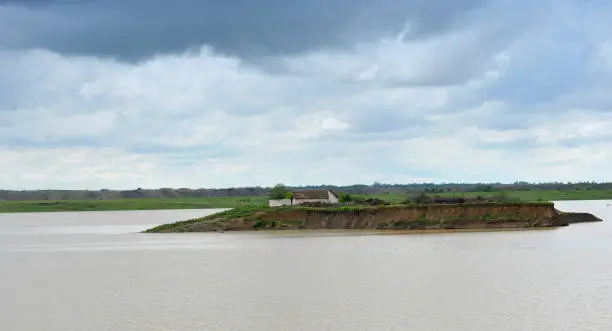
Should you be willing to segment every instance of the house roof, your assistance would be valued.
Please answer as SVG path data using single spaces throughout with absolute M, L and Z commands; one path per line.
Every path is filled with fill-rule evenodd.
M 328 190 L 316 190 L 312 189 L 314 190 L 307 190 L 293 191 L 293 198 L 298 200 L 311 199 L 327 199 L 329 198 L 328 194 Z

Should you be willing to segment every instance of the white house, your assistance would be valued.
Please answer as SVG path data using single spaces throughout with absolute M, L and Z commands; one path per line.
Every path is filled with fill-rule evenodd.
M 269 207 L 274 207 L 287 206 L 292 204 L 292 200 L 290 199 L 270 199 L 269 202 Z
M 339 194 L 332 190 L 318 189 L 319 190 L 314 189 L 310 190 L 306 190 L 292 191 L 292 199 L 273 199 L 269 200 L 269 207 L 276 207 L 292 205 L 298 205 L 306 203 L 312 203 L 335 204 L 339 202 Z
M 335 204 L 339 202 L 339 195 L 332 190 L 326 189 L 328 190 L 308 190 L 292 191 L 293 195 L 291 205 L 297 205 L 307 203 L 314 203 Z

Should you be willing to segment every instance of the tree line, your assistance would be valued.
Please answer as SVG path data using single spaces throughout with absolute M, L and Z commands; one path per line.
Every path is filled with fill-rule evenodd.
M 286 197 L 289 191 L 299 189 L 325 189 L 329 188 L 352 195 L 403 194 L 433 193 L 452 192 L 493 192 L 516 191 L 549 190 L 612 190 L 612 182 L 553 182 L 539 183 L 516 182 L 512 183 L 428 183 L 394 184 L 375 183 L 370 185 L 362 184 L 343 186 L 326 185 L 292 186 L 279 184 L 284 190 L 282 196 Z M 53 200 L 93 200 L 116 199 L 149 198 L 193 198 L 216 197 L 265 196 L 270 196 L 275 187 L 236 187 L 234 188 L 204 188 L 198 189 L 180 188 L 176 189 L 170 188 L 151 189 L 113 190 L 104 189 L 100 190 L 0 190 L 0 201 Z

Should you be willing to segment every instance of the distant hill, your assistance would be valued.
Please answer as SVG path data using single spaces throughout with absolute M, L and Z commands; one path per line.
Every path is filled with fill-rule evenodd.
M 26 190 L 22 191 L 10 190 L 0 190 L 0 201 L 54 200 L 92 200 L 115 199 L 151 198 L 224 197 L 253 196 L 267 196 L 271 188 L 261 187 L 239 187 L 235 188 L 189 189 L 184 188 L 176 189 L 169 188 L 153 189 L 115 190 Z M 344 193 L 365 195 L 380 194 L 402 194 L 426 192 L 434 193 L 439 192 L 468 192 L 472 191 L 485 192 L 545 190 L 612 190 L 612 182 L 600 183 L 591 182 L 571 183 L 537 183 L 517 182 L 512 184 L 494 183 L 449 183 L 437 184 L 433 183 L 415 184 L 383 184 L 339 186 L 325 185 L 290 187 L 297 189 L 333 188 Z

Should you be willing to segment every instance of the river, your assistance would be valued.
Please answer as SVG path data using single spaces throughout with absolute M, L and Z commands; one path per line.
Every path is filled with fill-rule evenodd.
M 578 224 L 553 230 L 507 232 L 387 235 L 298 234 L 240 233 L 144 234 L 137 232 L 154 225 L 209 214 L 212 210 L 140 211 L 0 214 L 0 330 L 30 331 L 75 330 L 263 330 L 468 330 L 472 331 L 585 330 L 612 330 L 612 209 L 610 201 L 568 201 L 555 204 L 560 210 L 590 212 L 607 221 L 602 223 Z

